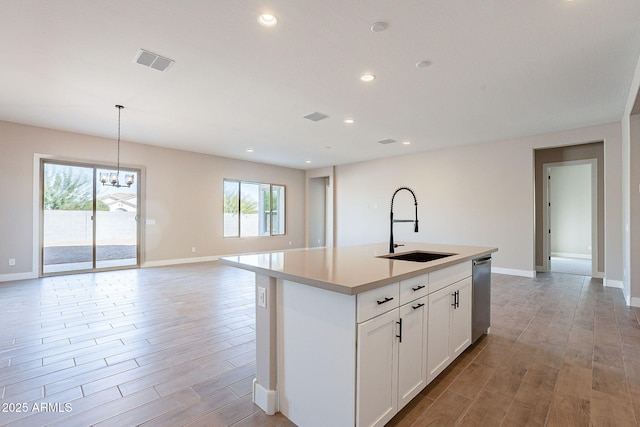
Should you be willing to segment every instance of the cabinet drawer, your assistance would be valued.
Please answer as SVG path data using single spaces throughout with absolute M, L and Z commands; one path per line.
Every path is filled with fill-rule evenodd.
M 357 322 L 360 323 L 393 309 L 399 307 L 399 283 L 394 283 L 380 288 L 374 289 L 357 295 Z
M 472 265 L 471 261 L 467 261 L 439 270 L 433 271 L 429 273 L 429 293 L 432 293 L 472 275 Z
M 429 275 L 427 274 L 400 281 L 400 305 L 402 305 L 427 295 L 429 290 Z

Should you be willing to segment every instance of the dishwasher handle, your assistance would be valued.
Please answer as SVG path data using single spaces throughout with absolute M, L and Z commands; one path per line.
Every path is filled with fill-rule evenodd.
M 473 265 L 475 266 L 485 264 L 491 262 L 491 256 L 486 256 L 486 257 L 475 259 L 473 261 Z

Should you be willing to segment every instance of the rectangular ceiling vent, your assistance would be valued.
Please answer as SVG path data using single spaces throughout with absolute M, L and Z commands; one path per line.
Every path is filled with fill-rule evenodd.
M 391 139 L 386 139 L 377 141 L 379 144 L 383 144 L 384 145 L 394 143 L 398 141 Z
M 153 68 L 160 71 L 166 71 L 175 61 L 170 59 L 145 50 L 141 48 L 135 57 L 134 62 L 142 65 Z
M 319 112 L 314 112 L 302 117 L 304 118 L 315 122 L 328 118 L 329 116 Z

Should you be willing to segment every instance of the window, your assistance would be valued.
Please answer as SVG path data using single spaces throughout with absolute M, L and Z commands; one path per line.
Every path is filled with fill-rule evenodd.
M 224 179 L 224 237 L 240 237 L 285 235 L 285 187 L 281 185 L 258 183 Z

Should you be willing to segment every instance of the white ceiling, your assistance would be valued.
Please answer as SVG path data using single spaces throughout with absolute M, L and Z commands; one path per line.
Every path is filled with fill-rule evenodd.
M 460 145 L 537 134 L 621 120 L 640 49 L 640 1 L 636 0 L 394 0 L 186 0 L 57 0 L 0 0 L 0 120 L 113 138 L 117 137 L 117 104 L 122 104 L 122 140 L 306 169 Z M 164 73 L 133 63 L 140 47 L 177 61 Z M 259 27 L 256 17 L 267 10 L 281 20 L 275 28 Z M 317 110 L 331 117 L 316 123 L 301 118 Z M 389 24 L 385 32 L 373 33 L 369 27 L 379 20 Z M 375 73 L 377 80 L 363 84 L 358 77 L 365 72 Z M 389 138 L 399 141 L 385 146 L 375 141 Z M 416 62 L 430 60 L 430 67 L 416 68 Z M 345 117 L 354 117 L 355 125 L 342 123 Z

